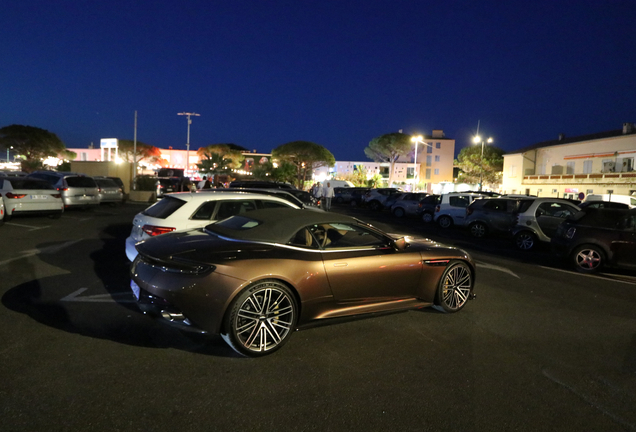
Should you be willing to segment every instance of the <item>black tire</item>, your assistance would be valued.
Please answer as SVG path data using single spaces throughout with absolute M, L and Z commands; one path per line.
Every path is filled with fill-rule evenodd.
M 514 241 L 517 248 L 521 250 L 530 250 L 535 247 L 538 240 L 535 234 L 529 231 L 521 231 L 514 235 Z
M 452 313 L 457 312 L 462 309 L 470 298 L 472 291 L 474 280 L 474 275 L 470 266 L 462 261 L 453 261 L 448 266 L 444 272 L 439 282 L 436 294 L 435 301 L 436 309 L 446 313 Z
M 374 211 L 376 211 L 380 210 L 382 206 L 381 205 L 379 201 L 375 200 L 374 200 L 369 203 L 369 208 Z
M 438 218 L 437 222 L 440 227 L 446 229 L 452 227 L 453 223 L 453 221 L 451 217 L 446 215 L 443 215 Z
M 401 218 L 405 216 L 405 211 L 403 208 L 399 207 L 398 207 L 393 210 L 393 215 L 399 218 Z
M 242 355 L 250 357 L 258 357 L 270 354 L 279 349 L 287 342 L 295 328 L 298 317 L 298 308 L 294 294 L 286 285 L 276 280 L 262 280 L 244 289 L 232 302 L 225 315 L 222 336 L 229 346 Z
M 432 214 L 428 212 L 424 212 L 422 216 L 422 221 L 425 223 L 432 223 L 434 219 L 433 214 Z
M 582 245 L 574 249 L 570 257 L 573 264 L 576 270 L 582 273 L 594 273 L 599 271 L 605 266 L 606 258 L 604 251 L 600 247 L 589 244 L 585 245 Z
M 484 238 L 487 234 L 488 230 L 486 225 L 484 223 L 480 222 L 473 222 L 469 227 L 469 231 L 472 236 L 476 238 Z

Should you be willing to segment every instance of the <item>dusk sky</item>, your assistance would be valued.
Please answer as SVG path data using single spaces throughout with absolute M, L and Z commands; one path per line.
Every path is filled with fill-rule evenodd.
M 542 141 L 622 128 L 623 122 L 636 122 L 636 33 L 634 1 L 362 1 L 241 1 L 187 0 L 122 1 L 23 0 L 2 2 L 0 9 L 0 127 L 15 124 L 37 126 L 57 134 L 68 148 L 85 147 L 104 138 L 133 139 L 135 109 L 138 113 L 137 140 L 163 148 L 185 148 L 187 124 L 179 112 L 196 112 L 190 135 L 191 150 L 214 143 L 234 143 L 263 153 L 289 141 L 306 140 L 325 146 L 339 160 L 367 160 L 363 150 L 374 137 L 402 129 L 407 134 L 430 134 L 432 129 L 442 129 L 447 137 L 456 139 L 456 152 L 469 144 L 480 120 L 482 134 L 494 137 L 495 145 L 509 152 Z

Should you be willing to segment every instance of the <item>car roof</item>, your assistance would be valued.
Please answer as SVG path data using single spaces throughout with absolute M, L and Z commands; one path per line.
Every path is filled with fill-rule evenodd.
M 192 192 L 175 192 L 163 195 L 166 197 L 175 198 L 190 202 L 202 202 L 223 199 L 239 199 L 249 197 L 253 198 L 260 197 L 258 198 L 268 197 L 278 201 L 284 201 L 293 204 L 296 203 L 275 194 L 263 193 L 239 190 L 233 191 L 225 189 L 221 189 L 219 190 L 208 190 Z M 293 195 L 291 197 L 297 200 Z
M 271 209 L 255 210 L 244 214 L 232 216 L 222 221 L 206 226 L 205 230 L 224 237 L 242 240 L 281 243 L 286 242 L 301 229 L 310 225 L 326 223 L 359 223 L 356 219 L 348 216 L 330 212 L 301 211 L 281 208 L 279 209 Z

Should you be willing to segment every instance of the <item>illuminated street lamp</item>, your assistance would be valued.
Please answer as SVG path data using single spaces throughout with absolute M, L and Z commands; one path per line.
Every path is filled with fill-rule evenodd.
M 10 149 L 13 149 L 13 146 L 9 146 L 11 147 L 7 147 L 7 163 L 11 162 L 10 161 L 9 158 L 10 160 L 10 153 L 9 155 Z
M 188 123 L 187 124 L 187 141 L 186 146 L 187 150 L 186 155 L 185 175 L 186 177 L 188 173 L 189 161 L 189 157 L 190 135 L 190 126 L 192 122 L 191 117 L 192 116 L 200 116 L 200 114 L 195 113 L 191 113 L 183 112 L 182 113 L 178 113 L 178 115 L 183 115 L 187 116 Z
M 417 159 L 418 143 L 426 144 L 423 141 L 423 136 L 421 135 L 416 135 L 418 136 L 413 136 L 411 137 L 411 141 L 415 143 L 414 164 L 414 186 L 413 191 L 415 191 L 417 184 Z
M 480 174 L 479 191 L 482 191 L 483 167 L 483 162 L 484 144 L 485 142 L 489 144 L 493 143 L 493 139 L 494 138 L 490 137 L 485 141 L 478 135 L 476 135 L 473 139 L 473 143 L 477 144 L 481 143 L 481 156 L 480 160 L 481 166 Z

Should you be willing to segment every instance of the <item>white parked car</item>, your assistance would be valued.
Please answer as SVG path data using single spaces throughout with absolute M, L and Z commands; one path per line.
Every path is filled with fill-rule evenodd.
M 167 194 L 159 201 L 134 217 L 131 235 L 126 239 L 126 254 L 129 260 L 133 261 L 138 254 L 134 244 L 152 237 L 174 231 L 178 231 L 204 227 L 209 224 L 237 214 L 243 213 L 258 209 L 275 208 L 286 208 L 303 209 L 302 203 L 293 197 L 287 199 L 273 195 L 266 191 L 262 193 L 238 191 L 226 189 L 219 191 L 183 192 Z
M 36 213 L 47 214 L 51 217 L 55 218 L 59 218 L 62 214 L 64 210 L 64 204 L 62 200 L 61 193 L 55 188 L 45 181 L 27 177 L 0 177 L 0 194 L 4 209 L 0 206 L 0 211 L 4 216 L 4 221 L 9 221 L 12 217 L 22 214 L 32 214 Z
M 476 199 L 488 196 L 487 194 L 483 194 L 476 192 L 453 192 L 441 195 L 439 204 L 435 207 L 434 220 L 441 228 L 448 228 L 454 226 L 463 226 L 466 218 L 466 208 Z

